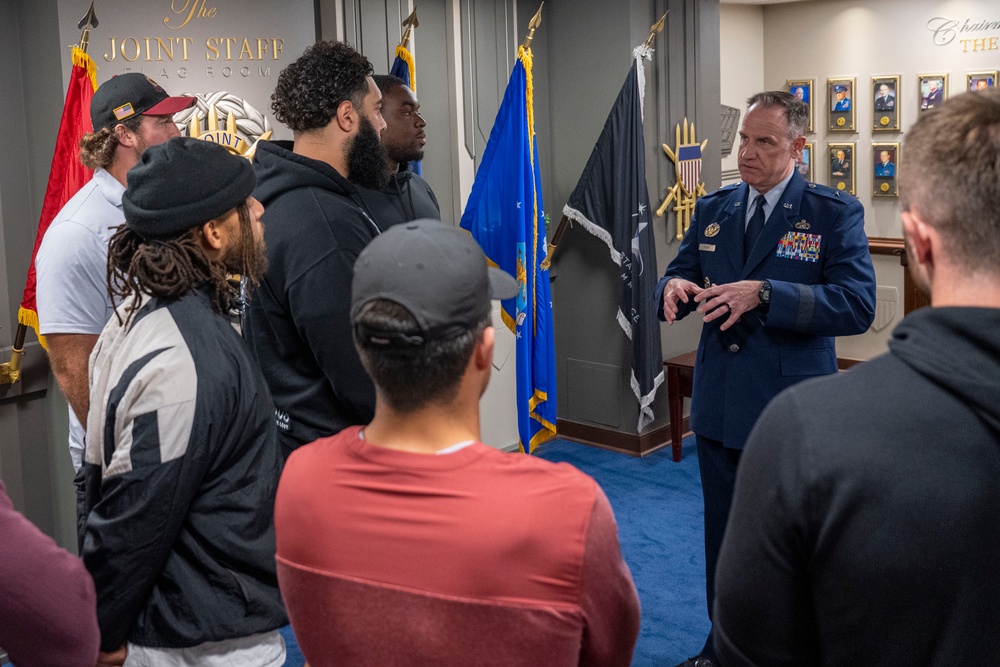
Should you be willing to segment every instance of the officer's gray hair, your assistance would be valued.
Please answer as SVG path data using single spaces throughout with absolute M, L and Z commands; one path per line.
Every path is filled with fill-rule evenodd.
M 792 141 L 804 135 L 808 126 L 809 108 L 806 103 L 785 91 L 764 91 L 756 94 L 747 99 L 747 112 L 756 107 L 766 108 L 779 107 L 784 110 L 789 133 L 788 137 Z

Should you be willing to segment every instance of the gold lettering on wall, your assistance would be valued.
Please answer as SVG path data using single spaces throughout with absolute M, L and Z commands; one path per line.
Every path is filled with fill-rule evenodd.
M 961 39 L 958 41 L 962 44 L 963 52 L 991 51 L 1000 50 L 1000 38 L 994 36 L 975 39 Z
M 193 45 L 193 37 L 145 37 L 109 37 L 110 49 L 104 53 L 104 62 L 114 62 L 119 55 L 123 61 L 134 62 L 141 59 L 147 62 L 190 61 L 189 46 Z M 205 60 L 210 61 L 249 61 L 269 59 L 274 61 L 278 60 L 283 50 L 284 38 L 212 37 L 206 40 Z
M 210 19 L 216 17 L 217 9 L 214 7 L 207 7 L 207 0 L 182 0 L 171 0 L 170 5 L 170 10 L 176 16 L 172 17 L 168 16 L 163 19 L 163 23 L 169 28 L 175 30 L 183 27 L 189 23 L 193 18 Z M 175 18 L 173 26 L 171 24 L 171 18 Z M 177 17 L 183 17 L 182 22 L 177 22 L 181 19 Z

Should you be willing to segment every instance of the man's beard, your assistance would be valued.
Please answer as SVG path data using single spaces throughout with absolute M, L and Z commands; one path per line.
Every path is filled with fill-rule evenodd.
M 137 131 L 135 134 L 135 143 L 133 147 L 134 154 L 137 162 L 141 162 L 142 155 L 144 151 L 148 146 L 148 145 L 141 135 Z
M 229 246 L 224 252 L 221 260 L 229 273 L 239 274 L 246 279 L 252 287 L 258 285 L 268 266 L 266 247 L 263 237 L 255 238 L 248 213 L 240 212 L 240 233 L 238 242 Z
M 387 150 L 393 160 L 401 165 L 403 164 L 422 160 L 424 156 L 424 151 L 412 145 L 408 147 L 402 147 L 388 146 Z
M 374 190 L 380 190 L 388 184 L 390 176 L 388 161 L 385 147 L 381 144 L 379 136 L 373 125 L 366 117 L 362 117 L 359 129 L 353 140 L 348 152 L 348 174 L 350 180 L 366 188 Z

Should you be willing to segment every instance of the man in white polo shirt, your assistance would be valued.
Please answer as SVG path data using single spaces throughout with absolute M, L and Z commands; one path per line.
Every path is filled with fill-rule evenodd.
M 37 291 L 36 295 L 40 333 L 45 336 L 52 370 L 68 401 L 70 426 L 69 447 L 75 470 L 81 467 L 85 430 L 81 425 L 88 412 L 88 359 L 99 335 L 113 312 L 114 306 L 107 287 L 107 250 L 109 240 L 115 229 L 124 222 L 121 200 L 126 186 L 126 172 L 138 162 L 144 149 L 181 135 L 171 116 L 195 103 L 195 97 L 171 97 L 157 84 L 141 73 L 129 73 L 114 77 L 100 86 L 93 97 L 90 109 L 94 132 L 85 135 L 80 142 L 80 159 L 86 167 L 94 170 L 94 178 L 66 203 L 47 230 L 36 257 Z

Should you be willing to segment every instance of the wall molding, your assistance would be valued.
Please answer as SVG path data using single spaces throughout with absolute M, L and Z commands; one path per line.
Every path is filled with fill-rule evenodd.
M 905 256 L 905 251 L 904 240 L 901 238 L 877 237 L 869 237 L 869 247 L 871 255 L 886 255 Z

